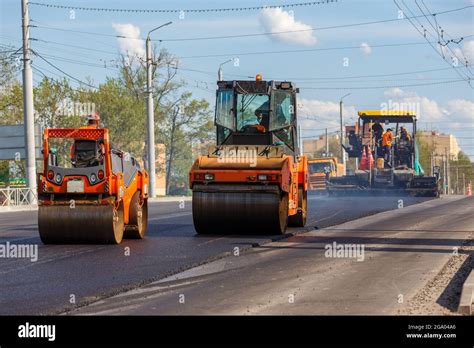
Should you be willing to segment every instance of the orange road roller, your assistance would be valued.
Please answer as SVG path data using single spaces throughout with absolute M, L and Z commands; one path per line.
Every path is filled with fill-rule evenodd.
M 129 153 L 113 148 L 110 142 L 108 129 L 100 128 L 98 115 L 91 115 L 87 126 L 79 128 L 45 129 L 43 141 L 43 172 L 38 177 L 38 227 L 42 242 L 46 244 L 119 244 L 124 238 L 143 239 L 146 233 L 148 216 L 147 200 L 148 196 L 148 174 Z
M 192 206 L 194 227 L 198 234 L 250 233 L 255 234 L 284 234 L 288 226 L 304 226 L 306 222 L 308 178 L 307 159 L 299 153 L 297 132 L 296 97 L 298 90 L 291 82 L 265 81 L 258 74 L 255 81 L 218 81 L 215 122 L 217 134 L 217 144 L 209 148 L 207 155 L 200 156 L 194 163 L 189 174 L 190 187 L 193 195 Z

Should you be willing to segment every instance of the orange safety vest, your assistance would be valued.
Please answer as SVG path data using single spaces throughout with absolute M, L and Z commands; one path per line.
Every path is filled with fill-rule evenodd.
M 387 132 L 384 133 L 382 137 L 382 146 L 392 146 L 392 140 L 393 138 L 392 133 L 387 131 Z

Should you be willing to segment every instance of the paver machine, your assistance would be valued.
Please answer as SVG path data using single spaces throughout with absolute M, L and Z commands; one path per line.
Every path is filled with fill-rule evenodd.
M 255 234 L 284 234 L 288 226 L 304 226 L 306 222 L 308 173 L 306 157 L 299 154 L 297 137 L 296 96 L 298 90 L 292 82 L 264 81 L 258 74 L 256 80 L 234 81 L 217 81 L 215 120 L 217 139 L 217 145 L 209 147 L 208 154 L 198 157 L 189 172 L 189 180 L 193 195 L 192 204 L 194 226 L 198 234 L 250 233 Z
M 89 118 L 89 125 L 79 128 L 45 129 L 43 143 L 44 172 L 38 176 L 38 224 L 41 240 L 46 244 L 119 244 L 123 238 L 144 238 L 147 227 L 148 174 L 130 154 L 114 148 L 110 143 L 108 129 L 100 128 L 98 115 L 94 115 Z
M 416 135 L 416 114 L 410 111 L 394 110 L 365 110 L 358 112 L 358 122 L 348 136 L 349 140 L 349 146 L 343 146 L 350 158 L 358 158 L 359 165 L 354 174 L 340 177 L 330 177 L 327 188 L 329 194 L 378 193 L 384 194 L 393 193 L 406 193 L 417 196 L 429 196 L 438 197 L 440 192 L 439 183 L 439 175 L 435 174 L 431 176 L 426 175 L 419 161 L 419 154 Z M 393 134 L 393 139 L 390 149 L 390 156 L 387 156 L 387 150 L 382 141 L 383 134 L 390 128 Z

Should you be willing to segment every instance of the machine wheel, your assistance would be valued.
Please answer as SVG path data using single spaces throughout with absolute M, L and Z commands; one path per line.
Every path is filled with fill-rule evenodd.
M 140 197 L 139 192 L 135 192 L 131 200 L 129 210 L 129 224 L 125 226 L 124 238 L 131 239 L 143 239 L 146 233 L 147 227 L 148 218 L 148 214 L 147 199 L 144 200 L 142 204 L 140 204 Z
M 101 206 L 91 205 L 78 205 L 73 207 L 66 205 L 40 205 L 38 212 L 38 227 L 41 240 L 45 244 L 119 244 L 122 240 L 124 231 L 123 208 L 121 203 L 117 209 L 112 205 L 105 205 Z
M 306 223 L 307 217 L 307 191 L 304 191 L 303 187 L 299 187 L 298 190 L 298 204 L 299 210 L 297 214 L 290 216 L 289 215 L 288 225 L 294 227 L 304 227 Z
M 285 233 L 288 222 L 288 194 L 284 192 L 280 192 L 276 187 L 274 192 L 258 192 L 240 191 L 236 189 L 232 191 L 226 191 L 227 186 L 222 185 L 222 190 L 213 190 L 212 192 L 200 191 L 193 191 L 192 209 L 193 211 L 193 220 L 195 229 L 198 234 L 281 234 Z
M 286 193 L 282 193 L 282 197 L 280 198 L 279 207 L 279 225 L 277 226 L 276 227 L 275 231 L 279 234 L 285 234 L 289 221 L 288 210 L 288 206 L 289 202 L 288 193 L 284 192 Z

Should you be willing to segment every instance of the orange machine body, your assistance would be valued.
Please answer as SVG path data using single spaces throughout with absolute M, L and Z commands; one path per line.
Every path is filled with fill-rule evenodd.
M 44 129 L 43 148 L 44 171 L 38 177 L 38 193 L 40 205 L 70 205 L 72 200 L 75 205 L 113 205 L 118 206 L 123 203 L 125 224 L 129 223 L 129 208 L 132 197 L 136 192 L 140 192 L 140 200 L 148 198 L 148 173 L 143 169 L 137 171 L 126 187 L 124 180 L 124 172 L 112 170 L 111 148 L 108 129 L 87 126 L 78 128 Z M 49 158 L 50 151 L 49 142 L 51 138 L 70 138 L 76 140 L 99 140 L 103 142 L 104 150 L 104 157 L 103 166 L 96 173 L 94 169 L 87 174 L 79 173 L 74 167 L 60 172 L 55 172 L 55 167 L 50 165 Z M 83 185 L 81 192 L 69 192 L 68 183 L 75 180 L 82 181 Z M 116 151 L 123 162 L 125 156 L 129 156 L 127 153 Z M 92 183 L 90 178 L 93 173 L 96 179 Z M 58 174 L 62 176 L 60 180 L 55 180 Z
M 191 190 L 195 184 L 203 184 L 207 185 L 218 184 L 246 184 L 250 187 L 255 186 L 272 186 L 277 185 L 282 192 L 288 193 L 289 201 L 288 214 L 289 216 L 297 214 L 299 206 L 298 205 L 298 188 L 302 188 L 306 192 L 308 188 L 308 173 L 307 160 L 306 156 L 295 156 L 282 154 L 278 157 L 271 157 L 259 156 L 253 166 L 248 163 L 228 162 L 220 160 L 219 157 L 201 156 L 195 161 L 189 173 L 189 181 Z M 247 150 L 249 146 L 245 146 Z

